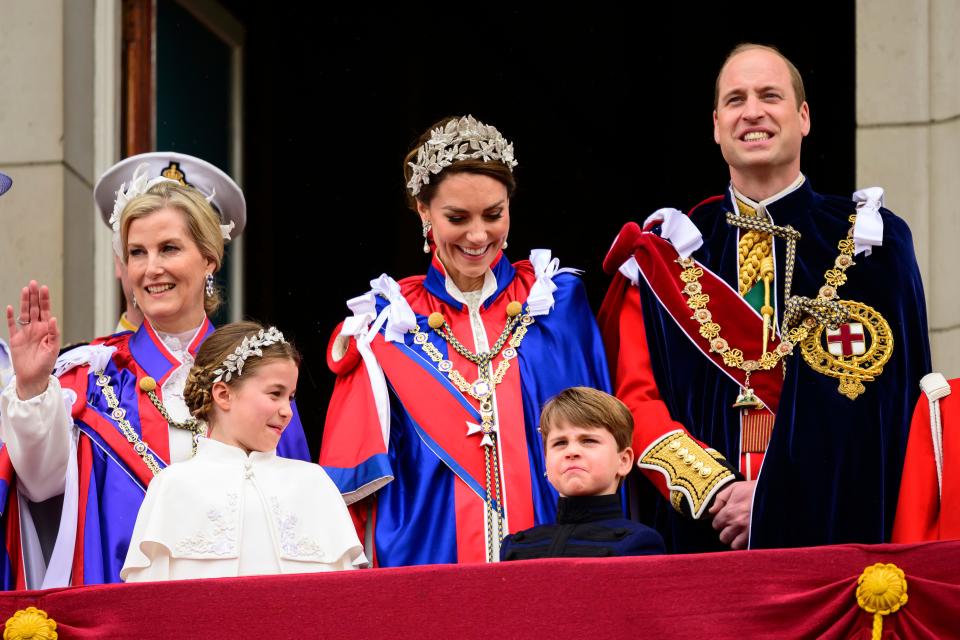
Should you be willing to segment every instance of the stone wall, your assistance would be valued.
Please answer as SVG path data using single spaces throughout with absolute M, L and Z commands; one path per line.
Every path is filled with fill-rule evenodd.
M 924 280 L 934 368 L 951 377 L 960 377 L 960 288 L 953 261 L 960 245 L 960 39 L 960 4 L 953 0 L 857 0 L 857 186 L 882 185 L 886 190 L 888 207 L 907 220 L 912 230 L 917 257 Z

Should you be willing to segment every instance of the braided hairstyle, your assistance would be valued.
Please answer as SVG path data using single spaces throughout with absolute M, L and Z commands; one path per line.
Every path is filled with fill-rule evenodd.
M 258 322 L 246 321 L 227 324 L 219 328 L 205 340 L 197 353 L 194 365 L 190 371 L 183 391 L 185 403 L 193 416 L 208 423 L 213 407 L 213 397 L 212 392 L 214 371 L 219 368 L 230 354 L 234 353 L 245 337 L 253 336 L 266 328 Z M 228 382 L 223 383 L 230 387 L 235 387 L 241 384 L 268 360 L 275 359 L 290 359 L 299 367 L 302 358 L 292 343 L 286 342 L 262 347 L 263 357 L 253 356 L 246 359 L 241 376 L 235 376 Z

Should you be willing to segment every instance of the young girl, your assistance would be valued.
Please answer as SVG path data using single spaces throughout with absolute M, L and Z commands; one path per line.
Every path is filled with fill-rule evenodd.
M 138 516 L 121 578 L 127 582 L 267 574 L 315 572 L 354 568 L 367 562 L 341 495 L 319 465 L 278 457 L 274 450 L 293 413 L 291 405 L 298 376 L 299 354 L 275 327 L 267 329 L 254 322 L 237 322 L 219 328 L 202 344 L 184 390 L 185 402 L 195 417 L 207 424 L 208 438 L 199 438 L 194 458 L 165 468 L 152 480 Z

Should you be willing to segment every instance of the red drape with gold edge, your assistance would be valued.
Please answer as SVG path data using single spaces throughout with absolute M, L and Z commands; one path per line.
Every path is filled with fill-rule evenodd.
M 432 637 L 473 638 L 555 637 L 752 639 L 759 638 L 870 638 L 872 617 L 856 605 L 856 580 L 864 568 L 878 562 L 897 564 L 907 575 L 909 602 L 884 620 L 884 639 L 960 638 L 960 542 L 934 542 L 914 545 L 848 545 L 818 548 L 612 559 L 541 560 L 493 565 L 444 565 L 322 574 L 80 587 L 40 592 L 12 592 L 0 596 L 0 621 L 30 605 L 46 611 L 58 624 L 59 639 L 86 638 L 365 638 Z

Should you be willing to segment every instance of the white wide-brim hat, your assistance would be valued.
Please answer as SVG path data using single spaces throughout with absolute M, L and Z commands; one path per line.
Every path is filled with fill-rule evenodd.
M 175 152 L 149 152 L 128 157 L 115 164 L 101 176 L 94 188 L 94 198 L 101 212 L 103 221 L 109 226 L 119 191 L 123 185 L 129 187 L 138 168 L 142 165 L 146 165 L 143 172 L 151 180 L 162 176 L 182 183 L 197 189 L 219 212 L 222 224 L 231 227 L 228 239 L 234 239 L 242 233 L 246 220 L 246 205 L 243 192 L 233 179 L 219 168 L 197 157 Z

